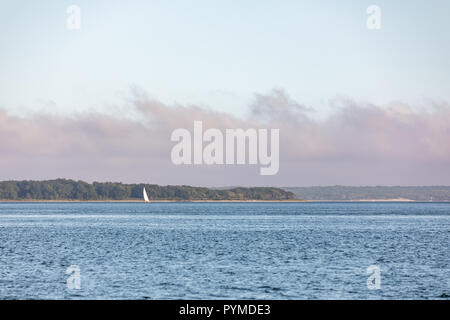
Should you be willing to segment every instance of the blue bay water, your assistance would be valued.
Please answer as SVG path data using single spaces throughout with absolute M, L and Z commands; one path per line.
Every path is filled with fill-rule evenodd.
M 143 203 L 0 203 L 0 298 L 5 299 L 437 299 L 450 297 L 450 203 L 154 203 L 147 205 Z M 81 273 L 81 290 L 68 290 L 66 268 L 77 264 Z M 367 267 L 375 265 L 381 268 L 381 286 L 379 290 L 369 290 L 367 286 Z

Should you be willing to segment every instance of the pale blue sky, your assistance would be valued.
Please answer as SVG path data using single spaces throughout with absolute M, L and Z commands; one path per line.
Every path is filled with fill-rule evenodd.
M 294 1 L 284 0 L 250 1 L 210 0 L 120 1 L 104 0 L 6 1 L 0 0 L 0 108 L 19 114 L 42 110 L 61 113 L 87 110 L 110 111 L 129 97 L 131 86 L 139 86 L 150 95 L 167 103 L 198 104 L 237 114 L 243 114 L 254 93 L 265 93 L 275 87 L 283 88 L 295 99 L 317 109 L 319 114 L 327 114 L 326 102 L 338 94 L 382 104 L 397 100 L 419 105 L 428 99 L 450 101 L 450 1 L 379 1 Z M 81 31 L 69 31 L 66 27 L 66 9 L 71 3 L 81 7 Z M 367 8 L 371 3 L 381 7 L 381 30 L 371 31 L 366 28 Z

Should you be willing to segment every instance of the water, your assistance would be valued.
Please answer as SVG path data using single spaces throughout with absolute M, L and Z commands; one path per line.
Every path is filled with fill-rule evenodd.
M 450 296 L 450 203 L 154 203 L 147 205 L 140 203 L 0 203 L 0 298 L 7 299 L 358 299 L 446 299 Z M 367 286 L 367 269 L 371 264 L 381 268 L 380 290 L 369 290 Z M 67 267 L 77 265 L 80 269 L 80 290 L 67 289 Z

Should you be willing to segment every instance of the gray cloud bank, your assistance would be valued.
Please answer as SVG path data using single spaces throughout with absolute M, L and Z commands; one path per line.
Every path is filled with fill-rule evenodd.
M 311 110 L 291 98 L 283 90 L 274 90 L 267 94 L 258 94 L 250 106 L 250 115 L 245 119 L 195 106 L 167 105 L 148 97 L 142 92 L 133 92 L 129 110 L 139 116 L 137 120 L 115 116 L 93 113 L 74 116 L 57 116 L 49 114 L 39 114 L 24 118 L 13 116 L 0 109 L 0 180 L 13 179 L 44 179 L 62 177 L 95 181 L 145 182 L 164 184 L 184 184 L 214 186 L 233 185 L 299 186 L 316 185 L 450 185 L 450 105 L 444 102 L 433 103 L 422 110 L 415 110 L 406 104 L 397 102 L 382 107 L 368 103 L 359 103 L 347 98 L 337 98 L 329 101 L 334 111 L 326 120 L 318 121 L 311 119 Z M 280 128 L 280 169 L 278 174 L 273 176 L 259 176 L 259 165 L 209 166 L 172 165 L 170 151 L 174 144 L 170 139 L 171 132 L 178 127 L 192 130 L 193 120 L 202 120 L 205 128 Z

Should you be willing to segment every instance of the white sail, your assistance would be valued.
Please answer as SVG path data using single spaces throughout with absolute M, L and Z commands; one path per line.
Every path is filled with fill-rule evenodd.
M 148 197 L 147 193 L 145 189 L 145 186 L 143 189 L 143 196 L 146 203 L 149 203 L 150 201 Z

